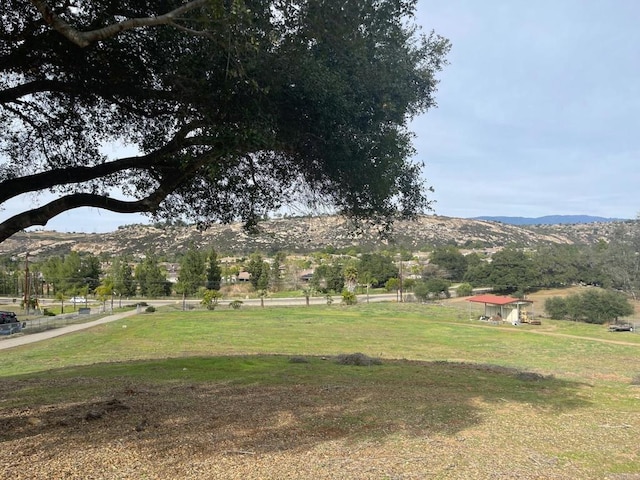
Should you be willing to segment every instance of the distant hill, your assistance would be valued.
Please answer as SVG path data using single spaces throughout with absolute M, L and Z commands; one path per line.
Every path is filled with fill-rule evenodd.
M 414 221 L 398 221 L 390 238 L 381 238 L 375 228 L 358 230 L 344 218 L 334 216 L 285 218 L 266 221 L 260 224 L 261 234 L 248 234 L 240 224 L 214 225 L 206 231 L 198 231 L 194 226 L 170 226 L 130 225 L 109 233 L 63 233 L 52 231 L 37 231 L 21 232 L 0 243 L 0 255 L 24 255 L 27 251 L 32 258 L 66 254 L 70 251 L 86 251 L 98 255 L 129 255 L 139 257 L 150 251 L 169 255 L 188 250 L 190 245 L 204 249 L 213 246 L 221 253 L 246 254 L 257 251 L 268 253 L 283 251 L 294 253 L 306 253 L 331 247 L 338 249 L 358 246 L 367 249 L 401 247 L 414 251 L 424 250 L 436 245 L 457 245 L 461 247 L 489 248 L 513 244 L 532 247 L 544 243 L 569 244 L 592 244 L 601 239 L 607 239 L 617 227 L 616 223 L 567 224 L 518 226 L 490 221 L 433 216 L 419 216 Z
M 606 223 L 624 221 L 625 219 L 612 218 L 584 215 L 550 215 L 535 218 L 525 217 L 495 216 L 482 216 L 472 218 L 475 220 L 494 221 L 512 225 L 548 225 L 571 224 Z

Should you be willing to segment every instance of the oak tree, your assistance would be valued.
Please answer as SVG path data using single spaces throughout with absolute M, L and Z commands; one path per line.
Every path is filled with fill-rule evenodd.
M 98 0 L 84 3 L 76 0 L 5 0 L 0 3 L 0 173 L 0 205 L 17 196 L 53 191 L 55 198 L 0 222 L 0 241 L 25 228 L 46 223 L 60 213 L 85 205 L 123 213 L 144 212 L 159 219 L 184 218 L 204 227 L 213 222 L 244 221 L 250 228 L 267 212 L 293 201 L 313 205 L 322 202 L 349 216 L 384 221 L 398 215 L 410 216 L 429 207 L 428 188 L 421 177 L 422 165 L 415 158 L 408 121 L 435 105 L 436 75 L 445 63 L 450 42 L 434 33 L 423 35 L 415 25 L 416 0 L 159 0 Z M 119 144 L 129 145 L 128 154 L 116 154 L 125 150 L 104 147 Z

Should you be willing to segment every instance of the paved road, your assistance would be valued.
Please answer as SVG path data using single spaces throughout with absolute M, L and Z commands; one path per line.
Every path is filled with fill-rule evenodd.
M 96 320 L 83 323 L 70 325 L 41 332 L 32 334 L 8 338 L 0 340 L 0 350 L 41 341 L 59 336 L 117 320 L 136 314 L 137 310 L 132 310 L 124 312 L 106 316 Z

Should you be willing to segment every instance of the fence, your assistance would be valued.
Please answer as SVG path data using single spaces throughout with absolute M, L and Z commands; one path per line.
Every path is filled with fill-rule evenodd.
M 82 308 L 76 312 L 65 314 L 61 314 L 54 316 L 39 316 L 33 319 L 26 321 L 25 333 L 34 333 L 40 331 L 48 330 L 62 327 L 67 325 L 86 322 L 88 317 L 92 310 L 88 308 Z

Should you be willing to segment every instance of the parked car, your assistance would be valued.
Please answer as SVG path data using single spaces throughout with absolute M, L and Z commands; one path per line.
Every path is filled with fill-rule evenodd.
M 0 311 L 0 335 L 10 335 L 15 333 L 19 333 L 25 325 L 19 322 L 15 313 L 7 311 Z
M 0 324 L 5 324 L 14 323 L 18 322 L 17 317 L 15 312 L 5 311 L 0 311 Z
M 81 296 L 73 296 L 75 297 L 71 297 L 69 301 L 72 303 L 86 303 L 86 298 Z

